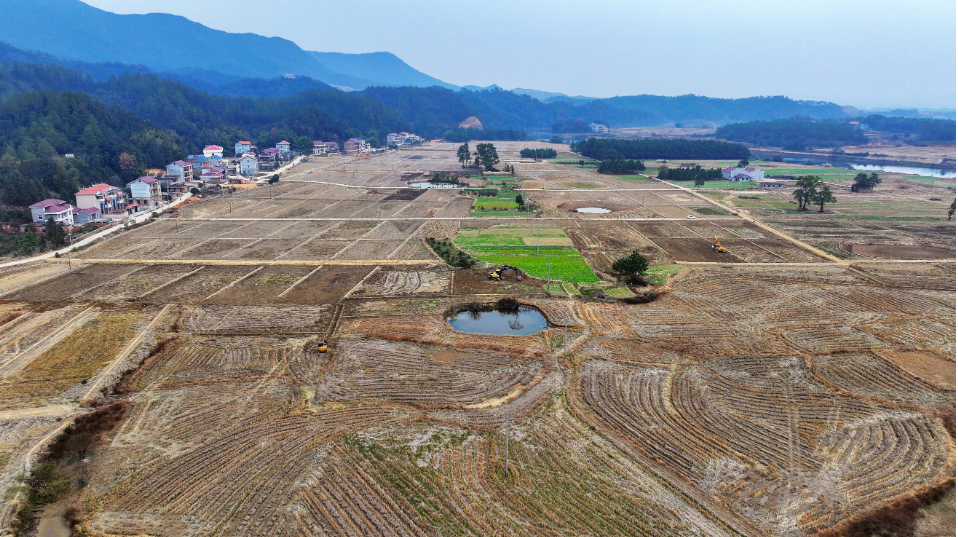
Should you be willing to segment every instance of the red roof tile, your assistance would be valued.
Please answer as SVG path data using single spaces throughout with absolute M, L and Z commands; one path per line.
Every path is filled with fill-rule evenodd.
M 46 208 L 46 207 L 58 205 L 66 203 L 64 200 L 54 199 L 48 199 L 35 203 L 29 206 L 31 208 Z

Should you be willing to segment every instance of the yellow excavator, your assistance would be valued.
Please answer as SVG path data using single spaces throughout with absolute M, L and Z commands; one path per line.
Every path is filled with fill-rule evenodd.
M 717 252 L 723 253 L 726 251 L 726 247 L 721 246 L 720 241 L 717 236 L 713 236 L 712 247 L 713 250 Z
M 323 336 L 318 341 L 316 350 L 319 352 L 323 353 L 327 352 L 328 348 L 327 340 L 325 336 Z
M 502 266 L 502 267 L 488 273 L 489 279 L 496 281 L 503 281 L 504 272 L 509 271 L 514 271 L 517 279 L 517 281 L 521 281 L 521 273 L 517 267 L 509 266 Z

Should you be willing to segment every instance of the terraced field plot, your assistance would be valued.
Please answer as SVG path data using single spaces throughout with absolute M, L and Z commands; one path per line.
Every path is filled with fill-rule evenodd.
M 598 279 L 577 251 L 569 245 L 542 245 L 542 240 L 556 244 L 555 239 L 566 239 L 560 228 L 541 228 L 531 236 L 526 227 L 500 225 L 484 230 L 462 230 L 455 241 L 456 245 L 471 255 L 489 263 L 515 266 L 532 276 L 540 279 L 550 276 L 554 279 L 575 282 L 597 281 Z M 538 238 L 538 247 L 532 242 Z

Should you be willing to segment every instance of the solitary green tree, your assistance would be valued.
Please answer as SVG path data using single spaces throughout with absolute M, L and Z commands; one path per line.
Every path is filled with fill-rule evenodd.
M 457 153 L 457 157 L 462 167 L 465 168 L 465 163 L 469 162 L 471 157 L 471 152 L 467 141 L 458 148 Z
M 45 227 L 45 231 L 48 239 L 53 246 L 62 246 L 65 242 L 66 233 L 61 226 L 56 223 L 52 217 L 47 220 Z
M 494 166 L 500 162 L 495 145 L 491 143 L 481 143 L 476 146 L 477 154 L 477 161 L 481 164 L 488 170 L 493 171 L 495 170 Z
M 824 213 L 824 207 L 825 203 L 833 203 L 837 201 L 833 194 L 829 185 L 819 182 L 820 184 L 816 186 L 812 193 L 812 200 L 819 205 L 819 212 Z
M 521 194 L 517 194 L 515 200 L 518 206 L 519 205 L 520 207 L 524 206 L 524 200 Z
M 882 182 L 882 180 L 878 174 L 874 172 L 869 174 L 862 172 L 855 176 L 854 186 L 860 189 L 869 189 L 873 188 Z
M 798 210 L 801 211 L 807 210 L 807 206 L 812 199 L 812 196 L 822 182 L 819 176 L 806 175 L 808 176 L 801 176 L 797 179 L 796 184 L 797 189 L 793 192 L 793 196 L 799 204 Z
M 637 251 L 633 251 L 629 256 L 618 259 L 612 265 L 613 271 L 625 277 L 629 283 L 644 283 L 642 276 L 647 272 L 649 266 L 649 262 L 647 258 Z
M 948 214 L 948 221 L 952 221 L 951 220 L 955 213 L 956 209 L 956 201 L 958 201 L 958 200 L 953 200 L 953 201 L 947 214 Z
M 694 182 L 694 186 L 699 187 L 704 186 L 705 182 L 705 178 L 700 175 L 695 177 Z
M 750 163 L 748 160 L 743 158 L 738 163 L 738 167 L 748 167 Z
M 268 181 L 269 184 L 274 184 L 278 182 L 279 182 L 280 179 L 278 174 L 273 174 Z

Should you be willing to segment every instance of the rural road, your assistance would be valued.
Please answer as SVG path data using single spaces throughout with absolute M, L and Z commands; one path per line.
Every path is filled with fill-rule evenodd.
M 70 245 L 60 249 L 29 258 L 0 264 L 0 268 L 5 268 L 28 264 L 56 257 L 57 254 L 62 255 L 70 253 L 73 248 L 77 248 L 91 244 L 100 239 L 125 228 L 124 224 L 117 222 Z M 189 198 L 191 194 L 185 194 L 165 205 L 159 207 L 154 211 L 145 211 L 122 222 L 136 224 L 147 220 L 153 212 L 159 212 L 169 207 L 182 202 Z

